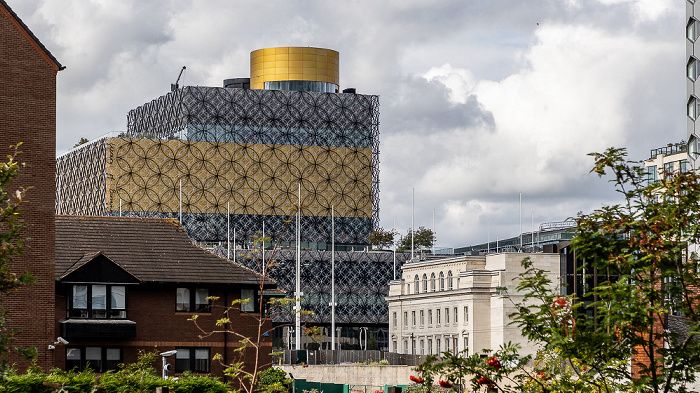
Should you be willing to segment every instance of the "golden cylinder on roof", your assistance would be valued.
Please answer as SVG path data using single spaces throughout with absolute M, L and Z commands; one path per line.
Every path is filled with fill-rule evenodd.
M 265 82 L 268 82 L 268 87 L 277 82 L 297 81 L 323 82 L 335 85 L 336 91 L 339 85 L 339 52 L 330 49 L 307 47 L 278 47 L 261 49 L 251 52 L 250 69 L 251 89 L 265 89 Z

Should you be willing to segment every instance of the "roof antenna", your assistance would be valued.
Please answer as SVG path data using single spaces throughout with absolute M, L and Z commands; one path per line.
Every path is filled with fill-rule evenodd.
M 179 87 L 179 85 L 178 84 L 183 73 L 186 69 L 186 66 L 183 66 L 181 70 L 175 83 L 173 84 L 171 84 L 171 91 L 176 91 Z

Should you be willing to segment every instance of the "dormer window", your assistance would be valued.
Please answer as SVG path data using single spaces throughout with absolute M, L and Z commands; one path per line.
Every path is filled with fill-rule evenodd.
M 122 285 L 95 284 L 91 285 L 85 284 L 80 284 L 71 286 L 71 296 L 69 296 L 68 311 L 68 318 L 84 318 L 107 319 L 126 319 L 126 287 Z

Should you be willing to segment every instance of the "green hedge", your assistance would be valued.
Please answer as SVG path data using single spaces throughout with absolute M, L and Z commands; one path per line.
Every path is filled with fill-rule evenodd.
M 91 371 L 75 372 L 65 372 L 57 369 L 48 374 L 36 369 L 29 369 L 25 374 L 19 374 L 13 371 L 9 372 L 0 379 L 0 393 L 50 393 L 54 391 L 61 391 L 67 393 L 90 393 L 98 385 L 104 393 L 155 393 L 157 387 L 169 386 L 171 392 L 178 393 L 227 393 L 231 387 L 214 377 L 188 374 L 183 375 L 175 379 L 161 379 L 152 368 L 141 369 L 127 367 L 115 372 L 108 372 L 99 377 Z

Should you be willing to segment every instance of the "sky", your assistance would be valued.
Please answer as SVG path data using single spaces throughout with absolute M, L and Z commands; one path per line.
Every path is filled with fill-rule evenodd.
M 223 79 L 249 76 L 250 51 L 279 46 L 314 46 L 340 51 L 340 87 L 380 96 L 380 226 L 406 234 L 414 210 L 414 226 L 435 227 L 438 247 L 460 247 L 518 235 L 521 221 L 524 232 L 547 222 L 561 221 L 619 201 L 609 182 L 589 173 L 594 161 L 586 154 L 612 147 L 626 147 L 632 160 L 648 159 L 650 150 L 685 139 L 685 4 L 676 0 L 393 0 L 268 0 L 6 0 L 11 7 L 66 68 L 57 76 L 57 154 L 70 149 L 82 136 L 91 140 L 112 131 L 125 131 L 127 112 L 168 92 L 183 65 L 188 67 L 179 85 L 222 86 Z

